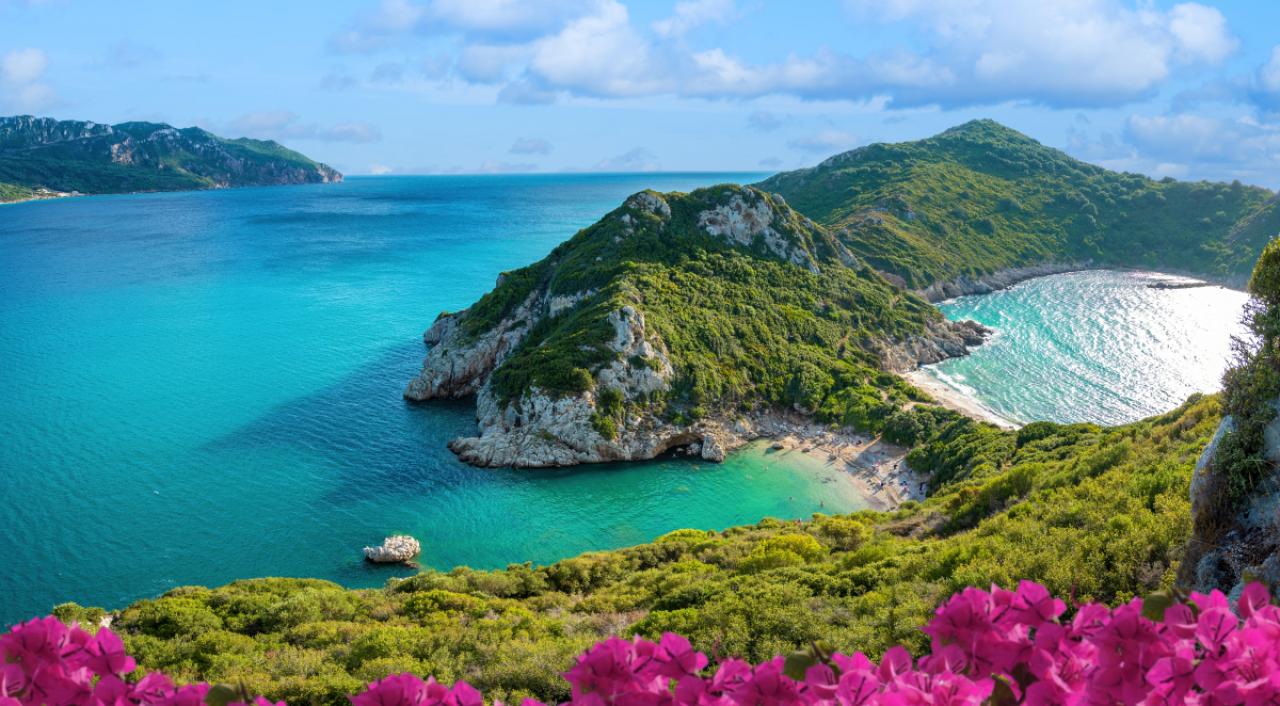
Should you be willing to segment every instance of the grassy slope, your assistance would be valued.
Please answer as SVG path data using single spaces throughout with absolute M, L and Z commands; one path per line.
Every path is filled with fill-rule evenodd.
M 925 140 L 896 144 L 875 144 L 831 158 L 815 168 L 779 174 L 758 185 L 783 195 L 794 208 L 837 231 L 850 248 L 877 268 L 903 277 L 912 287 L 1037 262 L 1091 260 L 1103 264 L 1184 270 L 1242 283 L 1274 229 L 1238 227 L 1274 195 L 1269 190 L 1232 183 L 1157 181 L 1135 174 L 1114 172 L 1076 160 L 991 120 L 970 122 Z
M 719 532 L 679 530 L 648 545 L 581 556 L 538 569 L 519 564 L 502 571 L 428 572 L 380 590 L 346 590 L 323 581 L 288 579 L 245 580 L 216 589 L 183 588 L 130 607 L 114 623 L 145 667 L 162 668 L 185 677 L 240 682 L 273 698 L 339 704 L 363 682 L 404 669 L 449 680 L 462 678 L 507 701 L 524 694 L 564 701 L 564 683 L 556 676 L 584 646 L 609 633 L 677 631 L 690 636 L 701 650 L 759 659 L 821 637 L 846 650 L 880 651 L 899 641 L 918 648 L 925 643 L 918 630 L 938 600 L 961 587 L 1035 577 L 1057 594 L 1116 601 L 1169 584 L 1188 529 L 1187 480 L 1197 455 L 1218 422 L 1219 399 L 1207 396 L 1157 418 L 1116 428 L 1035 424 L 1019 432 L 1006 432 L 955 417 L 915 459 L 936 473 L 940 487 L 927 502 L 889 514 L 863 513 L 796 523 L 772 520 Z M 67 604 L 57 611 L 64 618 L 95 619 L 98 613 Z
M 5 183 L 0 183 L 0 203 L 17 201 L 34 197 L 34 191 L 26 187 Z

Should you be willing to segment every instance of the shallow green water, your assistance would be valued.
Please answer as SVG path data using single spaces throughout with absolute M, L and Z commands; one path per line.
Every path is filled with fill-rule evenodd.
M 1020 423 L 1037 420 L 1115 424 L 1133 421 L 1173 409 L 1193 393 L 1216 391 L 1230 355 L 1230 338 L 1245 333 L 1240 321 L 1246 294 L 1217 286 L 1180 289 L 1156 289 L 1147 285 L 1180 279 L 1152 273 L 1109 271 L 1087 271 L 1037 278 L 988 295 L 962 297 L 940 305 L 949 319 L 972 319 L 996 329 L 995 337 L 963 358 L 949 360 L 926 369 L 952 387 L 975 398 L 1003 418 Z

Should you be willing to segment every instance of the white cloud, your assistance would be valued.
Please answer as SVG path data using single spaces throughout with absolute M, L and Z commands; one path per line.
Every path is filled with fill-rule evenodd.
M 814 134 L 797 138 L 789 141 L 788 146 L 801 151 L 826 154 L 847 150 L 857 145 L 860 141 L 858 136 L 840 130 L 828 129 Z
M 459 54 L 455 68 L 460 76 L 468 81 L 479 83 L 495 83 L 504 80 L 509 69 L 528 57 L 530 50 L 526 45 L 471 44 L 463 48 Z
M 6 53 L 0 63 L 0 70 L 5 81 L 13 83 L 28 83 L 39 79 L 44 73 L 48 66 L 48 60 L 43 51 L 35 48 L 15 49 Z
M 671 16 L 653 23 L 653 29 L 659 35 L 665 37 L 679 37 L 700 26 L 711 23 L 723 23 L 734 19 L 738 13 L 734 0 L 681 0 L 675 6 Z
M 654 154 L 646 148 L 636 147 L 622 154 L 597 162 L 593 169 L 597 171 L 614 172 L 657 171 L 661 169 L 661 165 Z
M 380 164 L 371 164 L 368 170 L 371 175 L 388 175 L 394 173 L 395 169 L 391 166 Z
M 1269 61 L 1261 67 L 1258 73 L 1258 81 L 1261 88 L 1269 92 L 1280 93 L 1280 45 L 1277 45 L 1272 51 Z
M 471 39 L 526 41 L 557 29 L 568 19 L 590 12 L 595 0 L 542 0 L 535 2 L 524 0 L 431 0 L 427 2 L 411 2 L 407 0 L 383 0 L 374 11 L 355 18 L 348 27 L 330 37 L 329 45 L 332 50 L 342 53 L 358 53 L 376 51 L 388 47 L 400 37 L 409 34 L 458 34 Z
M 1223 61 L 1239 48 L 1239 43 L 1229 30 L 1224 16 L 1217 9 L 1194 3 L 1184 3 L 1173 6 L 1168 17 L 1169 32 L 1173 36 L 1178 58 L 1187 63 L 1205 62 L 1215 64 Z
M 551 144 L 545 139 L 529 137 L 523 137 L 515 140 L 508 152 L 514 154 L 549 154 L 552 148 Z
M 665 92 L 670 89 L 665 72 L 658 71 L 658 62 L 650 43 L 630 25 L 627 8 L 615 0 L 601 0 L 594 13 L 572 20 L 556 33 L 534 41 L 529 71 L 545 84 L 584 95 L 599 96 L 639 96 Z
M 895 91 L 895 103 L 960 105 L 1022 100 L 1062 107 L 1114 105 L 1146 97 L 1180 66 L 1221 62 L 1238 46 L 1219 10 L 1196 3 L 1181 3 L 1165 12 L 1141 2 L 1135 4 L 1118 0 L 935 0 L 894 0 L 888 4 L 871 0 L 851 0 L 849 5 L 858 15 L 885 22 L 910 22 L 927 35 L 931 48 L 919 58 L 941 60 L 955 73 L 955 80 L 939 92 Z M 878 79 L 888 89 L 894 89 L 898 81 Z
M 1126 138 L 1143 156 L 1168 162 L 1191 163 L 1217 162 L 1249 165 L 1270 164 L 1272 169 L 1280 166 L 1280 126 L 1267 125 L 1250 119 L 1224 119 L 1191 114 L 1180 114 L 1169 116 L 1131 116 L 1126 123 Z
M 782 116 L 772 112 L 763 110 L 755 110 L 748 115 L 747 122 L 749 128 L 761 132 L 770 132 L 778 129 L 787 123 L 789 119 L 787 116 Z
M 42 80 L 49 64 L 48 58 L 43 51 L 35 48 L 12 49 L 0 57 L 0 110 L 35 113 L 58 105 L 60 101 L 56 91 L 47 83 Z
M 718 46 L 688 46 L 694 28 L 737 17 L 734 0 L 677 0 L 670 15 L 643 28 L 636 25 L 620 0 L 436 0 L 414 3 L 403 0 L 385 0 L 376 12 L 353 24 L 350 48 L 375 47 L 406 33 L 455 35 L 459 40 L 452 64 L 437 80 L 459 79 L 474 84 L 500 84 L 499 101 L 531 104 L 552 102 L 559 95 L 601 98 L 623 98 L 668 95 L 714 99 L 747 99 L 778 94 L 806 100 L 878 101 L 881 107 L 963 106 L 1026 102 L 1058 107 L 1109 107 L 1147 98 L 1177 71 L 1221 63 L 1238 48 L 1221 11 L 1200 3 L 1184 2 L 1165 9 L 1143 0 L 845 0 L 860 22 L 903 23 L 918 46 L 888 46 L 864 53 L 824 47 L 762 63 L 752 63 Z
M 381 132 L 376 126 L 363 122 L 343 122 L 327 127 L 304 121 L 295 113 L 285 110 L 272 110 L 248 113 L 237 118 L 224 126 L 215 124 L 208 127 L 212 132 L 225 133 L 234 137 L 245 136 L 259 139 L 286 140 L 312 140 L 338 142 L 375 142 L 381 139 Z

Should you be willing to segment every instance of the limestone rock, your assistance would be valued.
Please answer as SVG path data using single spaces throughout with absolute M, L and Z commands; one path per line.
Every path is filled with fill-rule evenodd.
M 368 546 L 364 547 L 363 552 L 366 560 L 376 563 L 402 563 L 410 561 L 419 554 L 421 550 L 420 543 L 413 537 L 406 535 L 394 535 L 386 538 L 380 546 L 372 547 Z
M 897 372 L 906 372 L 950 358 L 968 355 L 968 347 L 981 344 L 992 334 L 992 330 L 974 321 L 951 322 L 939 319 L 929 323 L 925 331 L 880 345 L 880 355 L 882 362 L 887 369 Z
M 975 278 L 963 276 L 948 281 L 936 282 L 916 293 L 933 303 L 956 297 L 974 294 L 985 294 L 1010 287 L 1022 281 L 1036 277 L 1058 274 L 1086 269 L 1090 263 L 1082 262 L 1079 263 L 1049 263 L 1004 269 L 993 273 Z
M 726 456 L 726 452 L 718 439 L 714 435 L 708 434 L 702 437 L 700 456 L 705 460 L 716 462 L 723 462 Z

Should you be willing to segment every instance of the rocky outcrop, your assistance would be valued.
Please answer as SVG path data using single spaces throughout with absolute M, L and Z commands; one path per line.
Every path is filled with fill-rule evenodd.
M 1195 526 L 1180 575 L 1180 582 L 1190 589 L 1205 592 L 1216 589 L 1238 596 L 1247 580 L 1262 580 L 1274 589 L 1280 589 L 1280 399 L 1271 403 L 1279 415 L 1264 430 L 1264 459 L 1272 465 L 1273 473 L 1259 484 L 1242 504 L 1224 513 L 1225 478 L 1219 464 L 1223 440 L 1236 430 L 1235 420 L 1229 415 L 1223 418 L 1210 442 L 1199 456 L 1190 484 L 1191 511 Z
M 421 549 L 420 543 L 413 537 L 406 535 L 394 535 L 386 538 L 380 546 L 372 547 L 366 546 L 363 550 L 365 559 L 374 563 L 405 563 L 410 561 L 420 553 Z
M 698 225 L 710 235 L 722 238 L 731 244 L 750 247 L 758 241 L 774 256 L 780 260 L 801 266 L 815 273 L 821 271 L 812 254 L 804 248 L 805 244 L 783 234 L 772 226 L 779 207 L 785 205 L 780 196 L 752 190 L 732 197 L 728 202 L 702 212 L 698 215 Z
M 477 466 L 551 467 L 608 461 L 649 459 L 675 447 L 688 445 L 712 432 L 699 425 L 678 425 L 654 417 L 633 406 L 634 401 L 669 390 L 674 371 L 661 339 L 648 333 L 643 314 L 632 306 L 623 306 L 606 317 L 615 334 L 607 344 L 618 356 L 596 373 L 594 389 L 578 395 L 553 395 L 535 388 L 503 404 L 486 381 L 477 391 L 477 417 L 480 435 L 451 440 L 450 447 L 460 459 Z M 604 436 L 595 422 L 600 411 L 600 399 L 609 390 L 619 394 L 623 407 L 611 437 Z M 423 375 L 430 375 L 430 358 Z
M 1087 269 L 1090 263 L 1050 263 L 1005 269 L 975 278 L 961 277 L 942 282 L 936 282 L 916 292 L 928 301 L 934 303 L 961 296 L 977 294 L 985 294 L 1004 289 L 1031 278 Z
M 886 369 L 899 373 L 912 371 L 924 365 L 934 364 L 946 359 L 968 355 L 970 347 L 981 345 L 992 334 L 992 330 L 974 321 L 967 320 L 955 322 L 939 319 L 929 322 L 924 331 L 878 345 L 882 364 Z
M 646 320 L 646 289 L 622 275 L 611 257 L 629 266 L 669 242 L 680 248 L 647 264 L 672 269 L 687 250 L 719 251 L 725 246 L 749 253 L 753 259 L 785 262 L 815 274 L 832 275 L 844 266 L 886 301 L 907 297 L 876 276 L 826 230 L 789 209 L 780 197 L 749 188 L 722 186 L 683 195 L 641 192 L 533 267 L 499 279 L 494 294 L 472 309 L 440 316 L 423 336 L 428 349 L 421 372 L 406 386 L 404 397 L 414 402 L 475 396 L 477 433 L 450 440 L 449 447 L 462 461 L 479 466 L 549 467 L 601 462 L 649 459 L 672 450 L 720 462 L 730 450 L 752 436 L 739 417 L 742 409 L 763 413 L 749 398 L 727 409 L 696 405 L 672 391 L 677 372 L 667 342 Z M 980 344 L 989 331 L 972 322 L 951 323 L 915 304 L 904 309 L 922 331 L 893 341 L 859 340 L 856 345 L 879 354 L 886 369 L 903 371 L 967 353 L 967 347 Z M 833 317 L 858 307 L 841 292 L 827 295 Z M 540 346 L 572 336 L 583 356 L 554 346 L 544 358 Z M 752 325 L 749 311 L 736 312 L 728 301 L 726 315 L 742 326 Z M 539 375 L 544 361 L 561 366 L 552 377 Z M 699 333 L 691 330 L 679 332 L 686 346 Z M 575 384 L 560 383 L 573 373 Z

